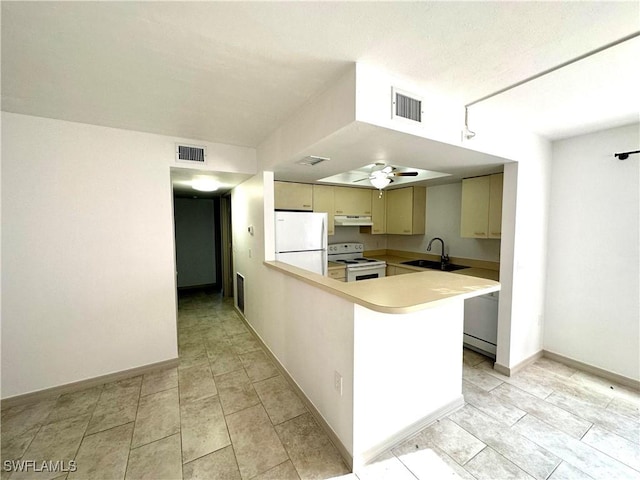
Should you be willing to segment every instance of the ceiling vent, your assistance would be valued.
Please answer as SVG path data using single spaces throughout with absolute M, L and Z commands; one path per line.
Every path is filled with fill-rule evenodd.
M 392 119 L 400 118 L 421 123 L 422 121 L 422 104 L 423 100 L 418 96 L 401 90 L 394 87 L 392 87 Z
M 308 156 L 304 158 L 296 163 L 301 165 L 314 166 L 322 162 L 330 160 L 328 159 L 330 158 L 315 156 Z
M 206 148 L 202 146 L 198 146 L 181 144 L 176 144 L 176 162 L 186 162 L 191 163 L 204 164 L 206 160 Z

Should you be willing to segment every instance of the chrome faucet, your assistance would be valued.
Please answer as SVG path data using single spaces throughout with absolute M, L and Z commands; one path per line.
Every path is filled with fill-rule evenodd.
M 431 251 L 432 245 L 433 242 L 437 240 L 441 242 L 442 247 L 441 256 L 441 270 L 445 270 L 447 265 L 449 261 L 449 256 L 445 254 L 445 245 L 443 240 L 439 237 L 435 237 L 430 240 L 426 249 L 427 251 Z

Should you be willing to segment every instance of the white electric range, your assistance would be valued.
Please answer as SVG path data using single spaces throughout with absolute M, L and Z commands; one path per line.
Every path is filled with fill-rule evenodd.
M 330 244 L 328 247 L 328 261 L 339 263 L 346 265 L 346 281 L 349 282 L 384 277 L 386 270 L 386 262 L 379 260 L 366 258 L 362 256 L 365 246 L 361 243 L 342 243 L 338 244 Z

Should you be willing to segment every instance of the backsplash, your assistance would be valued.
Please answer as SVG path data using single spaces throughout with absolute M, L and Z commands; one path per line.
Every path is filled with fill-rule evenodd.
M 365 250 L 372 250 L 387 249 L 387 235 L 382 235 L 360 234 L 359 227 L 349 226 L 336 226 L 334 235 L 328 237 L 328 244 L 336 243 L 357 242 L 365 244 Z

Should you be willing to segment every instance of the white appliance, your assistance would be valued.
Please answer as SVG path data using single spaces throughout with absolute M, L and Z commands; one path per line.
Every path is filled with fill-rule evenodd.
M 463 343 L 468 347 L 495 358 L 496 354 L 499 292 L 493 292 L 493 293 L 472 298 L 465 300 L 464 313 L 464 330 Z
M 330 244 L 328 257 L 329 261 L 334 262 L 341 263 L 346 265 L 346 281 L 349 282 L 384 277 L 386 270 L 386 262 L 379 260 L 371 259 L 363 257 L 364 245 L 361 243 L 344 243 L 342 244 Z
M 275 244 L 276 260 L 319 274 L 325 275 L 327 271 L 327 213 L 289 212 L 275 212 Z
M 334 215 L 334 226 L 373 226 L 372 216 L 362 216 L 340 215 Z

